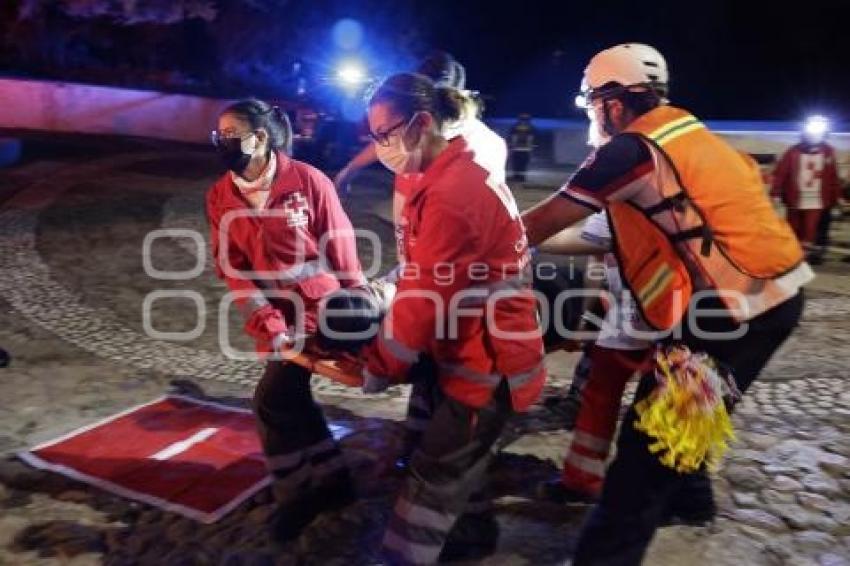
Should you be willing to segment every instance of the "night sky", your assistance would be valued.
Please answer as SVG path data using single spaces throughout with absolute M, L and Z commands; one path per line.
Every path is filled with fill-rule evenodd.
M 487 112 L 500 115 L 529 111 L 539 115 L 569 116 L 574 110 L 570 107 L 586 62 L 597 50 L 620 42 L 637 41 L 652 44 L 666 56 L 671 72 L 672 100 L 700 116 L 716 119 L 769 119 L 794 120 L 816 110 L 838 119 L 850 120 L 850 3 L 812 0 L 789 9 L 789 2 L 717 1 L 682 0 L 678 2 L 640 1 L 559 2 L 442 0 L 416 3 L 415 17 L 429 23 L 429 40 L 451 52 L 466 65 L 470 86 L 495 96 Z
M 572 104 L 586 63 L 600 49 L 628 41 L 649 43 L 666 55 L 671 73 L 671 100 L 706 119 L 797 120 L 818 111 L 838 122 L 850 123 L 850 0 L 808 0 L 793 7 L 794 1 L 710 0 L 583 0 L 207 0 L 217 14 L 212 22 L 196 20 L 179 25 L 140 26 L 122 25 L 102 16 L 82 21 L 69 6 L 90 7 L 89 12 L 125 5 L 144 13 L 144 7 L 168 5 L 162 2 L 123 4 L 105 0 L 12 0 L 0 1 L 0 31 L 43 30 L 39 33 L 0 38 L 0 74 L 4 65 L 4 53 L 19 45 L 25 47 L 9 67 L 28 76 L 233 97 L 254 94 L 267 97 L 288 96 L 278 80 L 300 60 L 317 75 L 333 76 L 340 60 L 351 55 L 365 62 L 373 79 L 411 67 L 430 48 L 446 49 L 466 66 L 469 86 L 484 93 L 488 116 L 509 116 L 528 111 L 538 117 L 582 118 Z M 344 17 L 361 22 L 363 42 L 343 53 L 335 44 L 331 28 Z M 201 86 L 160 84 L 131 73 L 152 64 L 161 77 L 172 71 L 180 71 Z M 18 5 L 64 7 L 64 19 L 46 18 L 43 13 L 18 25 Z M 254 64 L 266 68 L 266 77 L 254 71 Z M 53 45 L 65 41 L 63 53 Z M 77 69 L 90 63 L 96 70 Z M 48 53 L 48 60 L 35 60 Z

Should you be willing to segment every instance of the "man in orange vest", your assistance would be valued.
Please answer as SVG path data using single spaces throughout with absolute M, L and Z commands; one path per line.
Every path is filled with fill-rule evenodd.
M 803 309 L 802 286 L 812 279 L 812 273 L 790 228 L 773 210 L 754 161 L 734 150 L 691 114 L 668 104 L 666 64 L 660 53 L 645 44 L 624 44 L 603 51 L 593 57 L 585 71 L 580 100 L 598 129 L 597 136 L 611 139 L 589 158 L 562 189 L 522 215 L 531 245 L 557 243 L 559 233 L 592 213 L 604 209 L 608 213 L 614 247 L 624 281 L 646 322 L 665 333 L 655 341 L 669 341 L 668 330 L 692 349 L 706 352 L 732 371 L 739 389 L 744 392 L 798 323 Z M 652 440 L 634 427 L 638 415 L 632 405 L 620 430 L 615 460 L 608 469 L 601 496 L 583 529 L 573 564 L 639 564 L 658 526 L 675 521 L 694 523 L 713 520 L 715 509 L 710 483 L 704 471 L 688 475 L 664 466 L 648 448 Z M 646 374 L 638 387 L 635 403 L 647 397 L 656 387 L 654 375 Z

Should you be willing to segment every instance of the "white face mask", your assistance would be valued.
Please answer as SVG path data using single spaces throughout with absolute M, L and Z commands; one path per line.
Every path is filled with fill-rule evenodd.
M 375 142 L 376 154 L 380 162 L 391 171 L 397 175 L 418 172 L 422 162 L 422 149 L 419 147 L 409 151 L 405 148 L 403 140 L 410 125 L 418 114 L 417 112 L 411 119 L 401 132 L 393 135 L 389 138 L 390 146 L 385 146 Z
M 602 125 L 597 118 L 597 112 L 592 105 L 587 111 L 587 114 L 589 121 L 587 144 L 595 149 L 598 149 L 610 141 L 611 137 L 604 130 Z
M 257 137 L 256 133 L 252 133 L 249 136 L 241 140 L 241 144 L 240 144 L 242 153 L 246 155 L 253 155 L 256 151 L 259 145 L 259 141 Z

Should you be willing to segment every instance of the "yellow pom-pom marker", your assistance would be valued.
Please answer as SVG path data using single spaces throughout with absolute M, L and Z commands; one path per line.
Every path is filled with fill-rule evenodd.
M 704 353 L 692 353 L 685 345 L 658 346 L 655 356 L 657 387 L 647 398 L 636 403 L 635 408 L 639 418 L 634 425 L 636 429 L 644 432 L 655 440 L 649 447 L 651 453 L 658 454 L 661 463 L 680 472 L 692 472 L 697 470 L 705 463 L 712 469 L 716 468 L 734 436 L 731 421 L 724 402 L 724 394 L 734 398 L 740 395 L 729 375 L 722 376 L 711 358 Z

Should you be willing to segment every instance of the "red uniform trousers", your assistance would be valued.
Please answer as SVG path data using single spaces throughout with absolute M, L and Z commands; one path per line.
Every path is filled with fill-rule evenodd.
M 590 374 L 582 392 L 582 400 L 571 443 L 564 461 L 562 481 L 568 488 L 595 496 L 600 494 L 604 478 L 607 458 L 616 428 L 622 398 L 626 384 L 634 374 L 642 368 L 649 355 L 650 350 L 617 350 L 594 345 L 587 354 L 590 358 Z
M 787 219 L 799 241 L 807 248 L 812 246 L 816 237 L 818 224 L 824 211 L 823 209 L 797 209 L 789 208 L 787 211 Z

